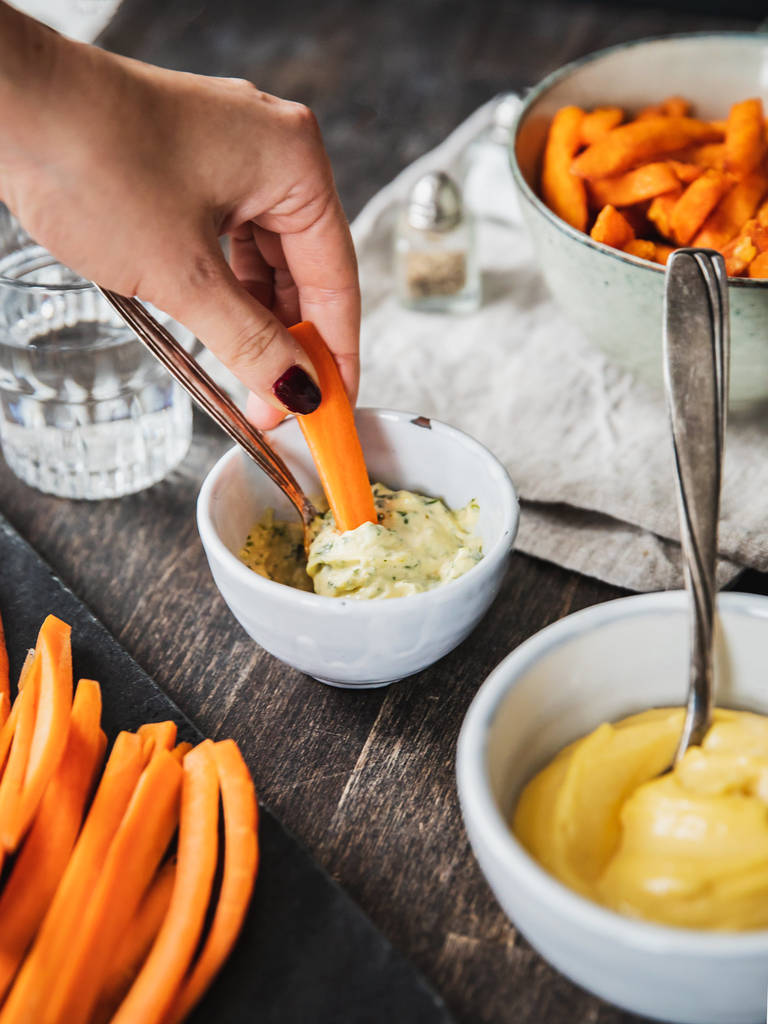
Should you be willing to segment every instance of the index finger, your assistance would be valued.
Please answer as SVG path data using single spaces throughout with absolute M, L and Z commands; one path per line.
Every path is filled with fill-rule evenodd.
M 282 246 L 288 268 L 297 288 L 302 319 L 312 320 L 333 354 L 352 402 L 356 399 L 359 380 L 360 293 L 356 258 L 349 227 L 337 195 L 331 192 L 319 216 L 307 227 L 299 232 L 281 234 Z

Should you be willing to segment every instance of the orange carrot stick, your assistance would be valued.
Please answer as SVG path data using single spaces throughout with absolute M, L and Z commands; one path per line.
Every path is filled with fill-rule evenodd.
M 30 669 L 23 689 L 17 698 L 19 709 L 7 761 L 0 784 L 0 849 L 10 853 L 15 844 L 6 842 L 7 836 L 13 833 L 15 819 L 17 814 L 35 728 L 35 722 L 40 682 L 41 652 L 37 651 L 31 663 Z
M 109 973 L 102 989 L 95 1017 L 97 1021 L 110 1021 L 115 1010 L 127 991 L 154 942 L 165 918 L 170 903 L 176 872 L 176 861 L 174 857 L 165 863 L 159 870 L 117 948 L 109 968 Z
M 10 702 L 8 694 L 4 693 L 0 693 L 0 728 L 4 725 L 8 718 L 10 713 Z M 2 764 L 0 761 L 0 775 L 2 772 Z
M 218 902 L 206 941 L 192 970 L 174 1001 L 164 1024 L 178 1024 L 196 1004 L 214 979 L 235 943 L 245 918 L 258 868 L 258 809 L 252 779 L 238 748 L 232 739 L 214 744 L 214 752 L 221 790 L 225 830 L 224 868 Z
M 14 850 L 31 824 L 45 789 L 56 769 L 65 749 L 72 704 L 72 663 L 70 638 L 71 626 L 49 614 L 42 625 L 38 639 L 40 654 L 39 692 L 35 725 L 22 787 L 13 817 L 6 820 L 0 836 L 7 850 Z
M 20 694 L 13 705 L 3 724 L 0 728 L 0 782 L 2 779 L 3 775 L 16 727 L 21 706 Z
M 176 745 L 171 752 L 174 757 L 181 763 L 188 752 L 193 749 L 193 744 L 186 741 L 183 741 Z
M 370 485 L 351 407 L 337 367 L 332 355 L 312 323 L 305 321 L 290 328 L 290 332 L 307 352 L 318 375 L 323 400 L 315 412 L 297 417 L 300 426 L 308 445 L 339 531 L 353 530 L 364 523 L 377 521 Z
M 21 705 L 21 694 L 18 694 L 0 730 L 0 781 L 5 768 L 19 716 Z
M 18 692 L 17 697 L 12 706 L 9 714 L 0 728 L 0 780 L 5 768 L 8 755 L 14 735 L 21 707 L 20 695 L 25 681 L 29 674 L 34 658 L 34 651 L 28 651 L 23 665 L 18 684 Z M 0 844 L 0 852 L 3 848 Z
M 175 722 L 170 721 L 154 722 L 144 724 L 138 728 L 137 733 L 143 739 L 151 738 L 155 740 L 154 752 L 161 750 L 171 750 L 176 742 L 177 727 Z
M 112 1024 L 160 1024 L 189 967 L 202 932 L 216 869 L 218 850 L 219 786 L 212 741 L 205 740 L 184 757 L 176 878 L 168 912 L 153 946 L 134 983 L 112 1019 Z
M 161 750 L 144 769 L 109 849 L 98 877 L 91 880 L 92 892 L 68 939 L 68 945 L 53 974 L 46 979 L 47 997 L 40 1024 L 85 1024 L 89 1021 L 108 972 L 111 959 L 158 867 L 178 824 L 182 769 L 169 752 Z
M 34 649 L 28 649 L 22 667 L 17 684 L 17 692 L 21 693 L 31 670 L 34 659 L 35 651 Z
M 5 695 L 7 699 L 8 704 L 10 704 L 10 684 L 9 661 L 2 618 L 0 616 L 0 696 Z
M 0 899 L 0 1003 L 44 915 L 65 868 L 79 830 L 86 801 L 103 752 L 100 729 L 101 696 L 98 684 L 89 680 L 81 680 L 73 704 L 71 723 L 65 752 L 58 769 L 49 783 L 31 829 L 21 849 Z
M 0 727 L 0 782 L 2 779 L 8 753 L 14 734 L 20 706 L 18 698 L 9 713 L 5 714 L 8 699 L 4 693 L 0 698 L 0 719 L 3 723 Z M 5 849 L 0 844 L 0 874 L 2 872 L 5 855 Z
M 136 734 L 123 732 L 117 736 L 92 804 L 72 855 L 33 945 L 22 966 L 0 1015 L 1 1024 L 26 1024 L 30 1021 L 41 1022 L 50 994 L 52 968 L 62 962 L 79 927 L 85 905 L 99 875 L 111 843 L 138 782 L 142 769 L 142 742 Z

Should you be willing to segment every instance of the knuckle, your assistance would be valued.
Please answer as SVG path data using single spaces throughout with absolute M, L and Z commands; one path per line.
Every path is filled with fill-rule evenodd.
M 277 322 L 270 319 L 260 323 L 249 323 L 239 330 L 230 340 L 230 366 L 245 368 L 252 366 L 263 358 L 269 350 L 279 344 L 281 334 L 280 327 Z
M 222 80 L 244 93 L 251 93 L 259 91 L 252 81 L 239 77 L 227 77 Z
M 188 266 L 187 279 L 188 288 L 193 295 L 197 295 L 210 286 L 221 276 L 221 260 L 218 255 L 210 252 L 199 252 L 192 257 Z
M 303 133 L 308 133 L 313 136 L 319 138 L 320 134 L 319 123 L 313 111 L 303 103 L 293 102 L 290 105 L 290 111 L 291 117 L 297 129 Z

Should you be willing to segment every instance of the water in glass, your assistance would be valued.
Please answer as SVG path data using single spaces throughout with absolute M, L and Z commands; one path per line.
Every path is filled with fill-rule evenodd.
M 188 398 L 94 288 L 29 239 L 7 213 L 0 220 L 0 438 L 5 459 L 20 478 L 41 490 L 66 497 L 96 499 L 132 493 L 160 480 L 187 452 L 191 434 L 191 410 Z

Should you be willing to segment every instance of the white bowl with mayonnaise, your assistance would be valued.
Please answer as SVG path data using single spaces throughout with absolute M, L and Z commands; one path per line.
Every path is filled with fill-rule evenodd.
M 215 583 L 236 618 L 256 642 L 289 665 L 329 684 L 352 688 L 381 686 L 418 672 L 449 652 L 469 634 L 493 601 L 503 581 L 518 525 L 518 500 L 505 468 L 484 446 L 457 429 L 404 412 L 359 408 L 354 414 L 370 477 L 392 487 L 441 498 L 450 509 L 461 509 L 474 499 L 479 507 L 474 528 L 482 543 L 482 558 L 462 575 L 424 592 L 398 597 L 362 600 L 308 593 L 264 578 L 243 564 L 237 557 L 252 526 L 269 507 L 281 518 L 289 521 L 296 513 L 277 487 L 238 449 L 232 449 L 219 460 L 203 482 L 197 505 L 198 528 Z M 303 490 L 311 496 L 321 493 L 319 481 L 297 422 L 291 417 L 270 433 L 270 442 L 290 466 Z
M 501 906 L 530 943 L 559 970 L 586 989 L 640 1015 L 681 1024 L 751 1024 L 765 1020 L 768 985 L 768 930 L 722 931 L 677 927 L 642 921 L 605 908 L 562 884 L 531 857 L 508 826 L 524 785 L 565 747 L 605 722 L 614 722 L 647 708 L 680 705 L 686 700 L 689 639 L 688 596 L 682 591 L 619 599 L 570 615 L 530 638 L 503 661 L 480 688 L 466 716 L 458 742 L 457 775 L 462 812 L 473 850 Z M 729 593 L 718 596 L 718 638 L 716 652 L 717 706 L 768 714 L 768 597 Z M 695 838 L 695 821 L 686 834 L 677 839 Z

